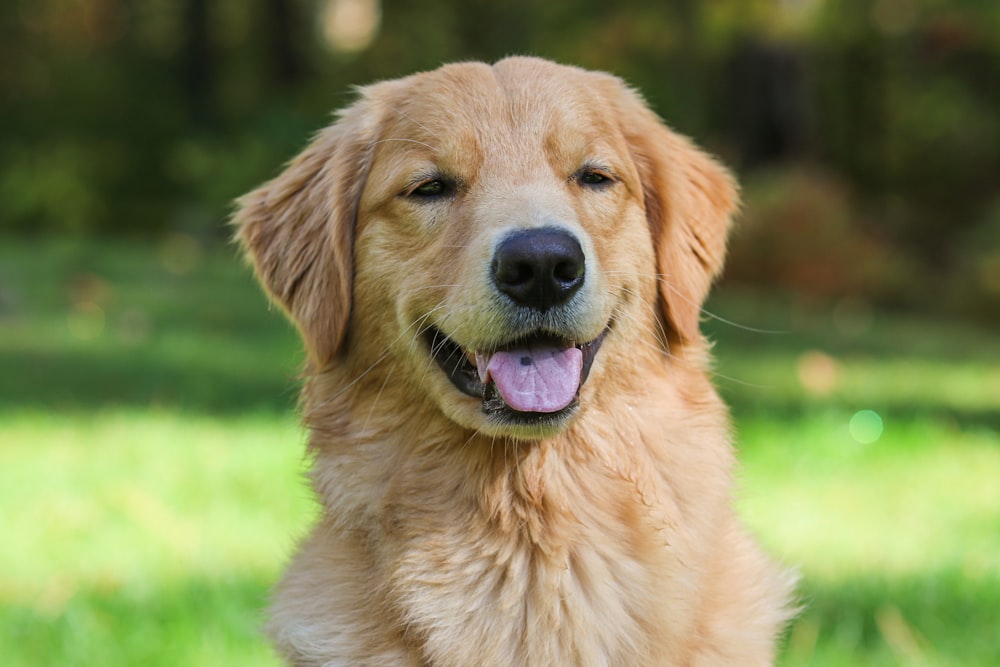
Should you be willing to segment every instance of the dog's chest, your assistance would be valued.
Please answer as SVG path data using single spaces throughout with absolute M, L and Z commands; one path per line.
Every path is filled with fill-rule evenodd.
M 518 530 L 508 534 L 494 525 L 459 519 L 438 525 L 444 530 L 411 542 L 401 554 L 391 578 L 394 592 L 408 627 L 420 641 L 430 664 L 525 665 L 581 665 L 642 664 L 659 576 L 649 559 L 666 554 L 665 544 L 654 544 L 633 532 L 606 507 L 593 510 L 596 518 L 617 521 L 614 531 L 569 517 L 523 517 Z M 568 521 L 566 525 L 545 525 L 545 521 Z
M 451 562 L 441 562 L 436 556 L 413 554 L 398 573 L 405 616 L 409 627 L 417 631 L 431 664 L 526 665 L 554 665 L 627 664 L 626 655 L 636 656 L 637 647 L 627 645 L 643 634 L 638 620 L 643 617 L 644 575 L 639 564 L 585 547 L 568 554 L 546 554 L 518 548 L 515 553 L 453 554 Z

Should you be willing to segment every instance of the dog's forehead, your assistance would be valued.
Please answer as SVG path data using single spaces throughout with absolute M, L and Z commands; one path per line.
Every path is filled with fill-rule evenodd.
M 556 140 L 562 149 L 585 151 L 588 144 L 611 138 L 616 133 L 608 105 L 595 88 L 590 72 L 526 59 L 509 59 L 492 66 L 479 63 L 465 63 L 447 66 L 400 81 L 395 98 L 388 107 L 383 139 L 405 139 L 422 144 L 438 155 L 462 154 L 474 159 L 495 151 L 518 153 L 531 150 L 540 145 L 549 147 Z

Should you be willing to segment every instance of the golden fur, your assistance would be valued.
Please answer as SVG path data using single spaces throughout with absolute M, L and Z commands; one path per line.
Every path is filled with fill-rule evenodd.
M 698 329 L 700 306 L 723 261 L 726 235 L 738 195 L 725 169 L 662 124 L 637 95 L 615 77 L 529 58 L 509 58 L 492 65 L 465 63 L 370 86 L 277 177 L 241 199 L 234 222 L 263 286 L 299 327 L 308 355 L 302 406 L 314 462 L 311 477 L 323 515 L 274 594 L 269 630 L 280 652 L 293 665 L 549 666 L 562 665 L 769 665 L 776 638 L 790 613 L 787 603 L 792 581 L 759 551 L 731 510 L 733 456 L 726 411 L 707 377 L 708 347 Z M 504 233 L 554 224 L 576 237 L 586 257 L 586 283 L 557 316 L 524 316 L 576 342 L 606 334 L 576 406 L 563 415 L 524 423 L 485 415 L 482 402 L 457 390 L 434 360 L 424 332 L 435 326 L 470 354 L 524 334 L 523 323 L 488 281 L 491 256 Z M 441 181 L 451 190 L 434 197 Z

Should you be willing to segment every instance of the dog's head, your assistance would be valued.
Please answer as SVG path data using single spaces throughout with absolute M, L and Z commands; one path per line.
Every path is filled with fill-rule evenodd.
M 428 396 L 452 421 L 478 431 L 531 438 L 559 431 L 588 400 L 590 383 L 617 364 L 641 374 L 628 357 L 651 347 L 667 353 L 699 340 L 699 309 L 722 263 L 729 220 L 738 199 L 729 175 L 711 159 L 664 126 L 636 94 L 615 77 L 528 58 L 510 58 L 491 65 L 467 63 L 370 86 L 275 179 L 242 198 L 234 222 L 263 285 L 297 325 L 306 344 L 312 373 L 347 367 L 360 374 L 385 367 L 385 381 L 408 386 L 415 396 Z

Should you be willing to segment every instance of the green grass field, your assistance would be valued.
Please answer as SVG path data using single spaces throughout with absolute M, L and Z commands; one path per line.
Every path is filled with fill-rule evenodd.
M 258 630 L 268 590 L 315 511 L 302 478 L 304 436 L 293 415 L 299 350 L 293 330 L 267 304 L 230 248 L 207 250 L 184 236 L 157 245 L 0 240 L 0 664 L 11 667 L 118 665 L 278 665 Z M 1000 660 L 1000 335 L 969 325 L 884 314 L 853 301 L 827 306 L 724 290 L 711 302 L 705 328 L 716 342 L 718 386 L 733 407 L 743 463 L 740 510 L 772 552 L 801 570 L 803 612 L 787 635 L 780 665 L 991 666 Z

